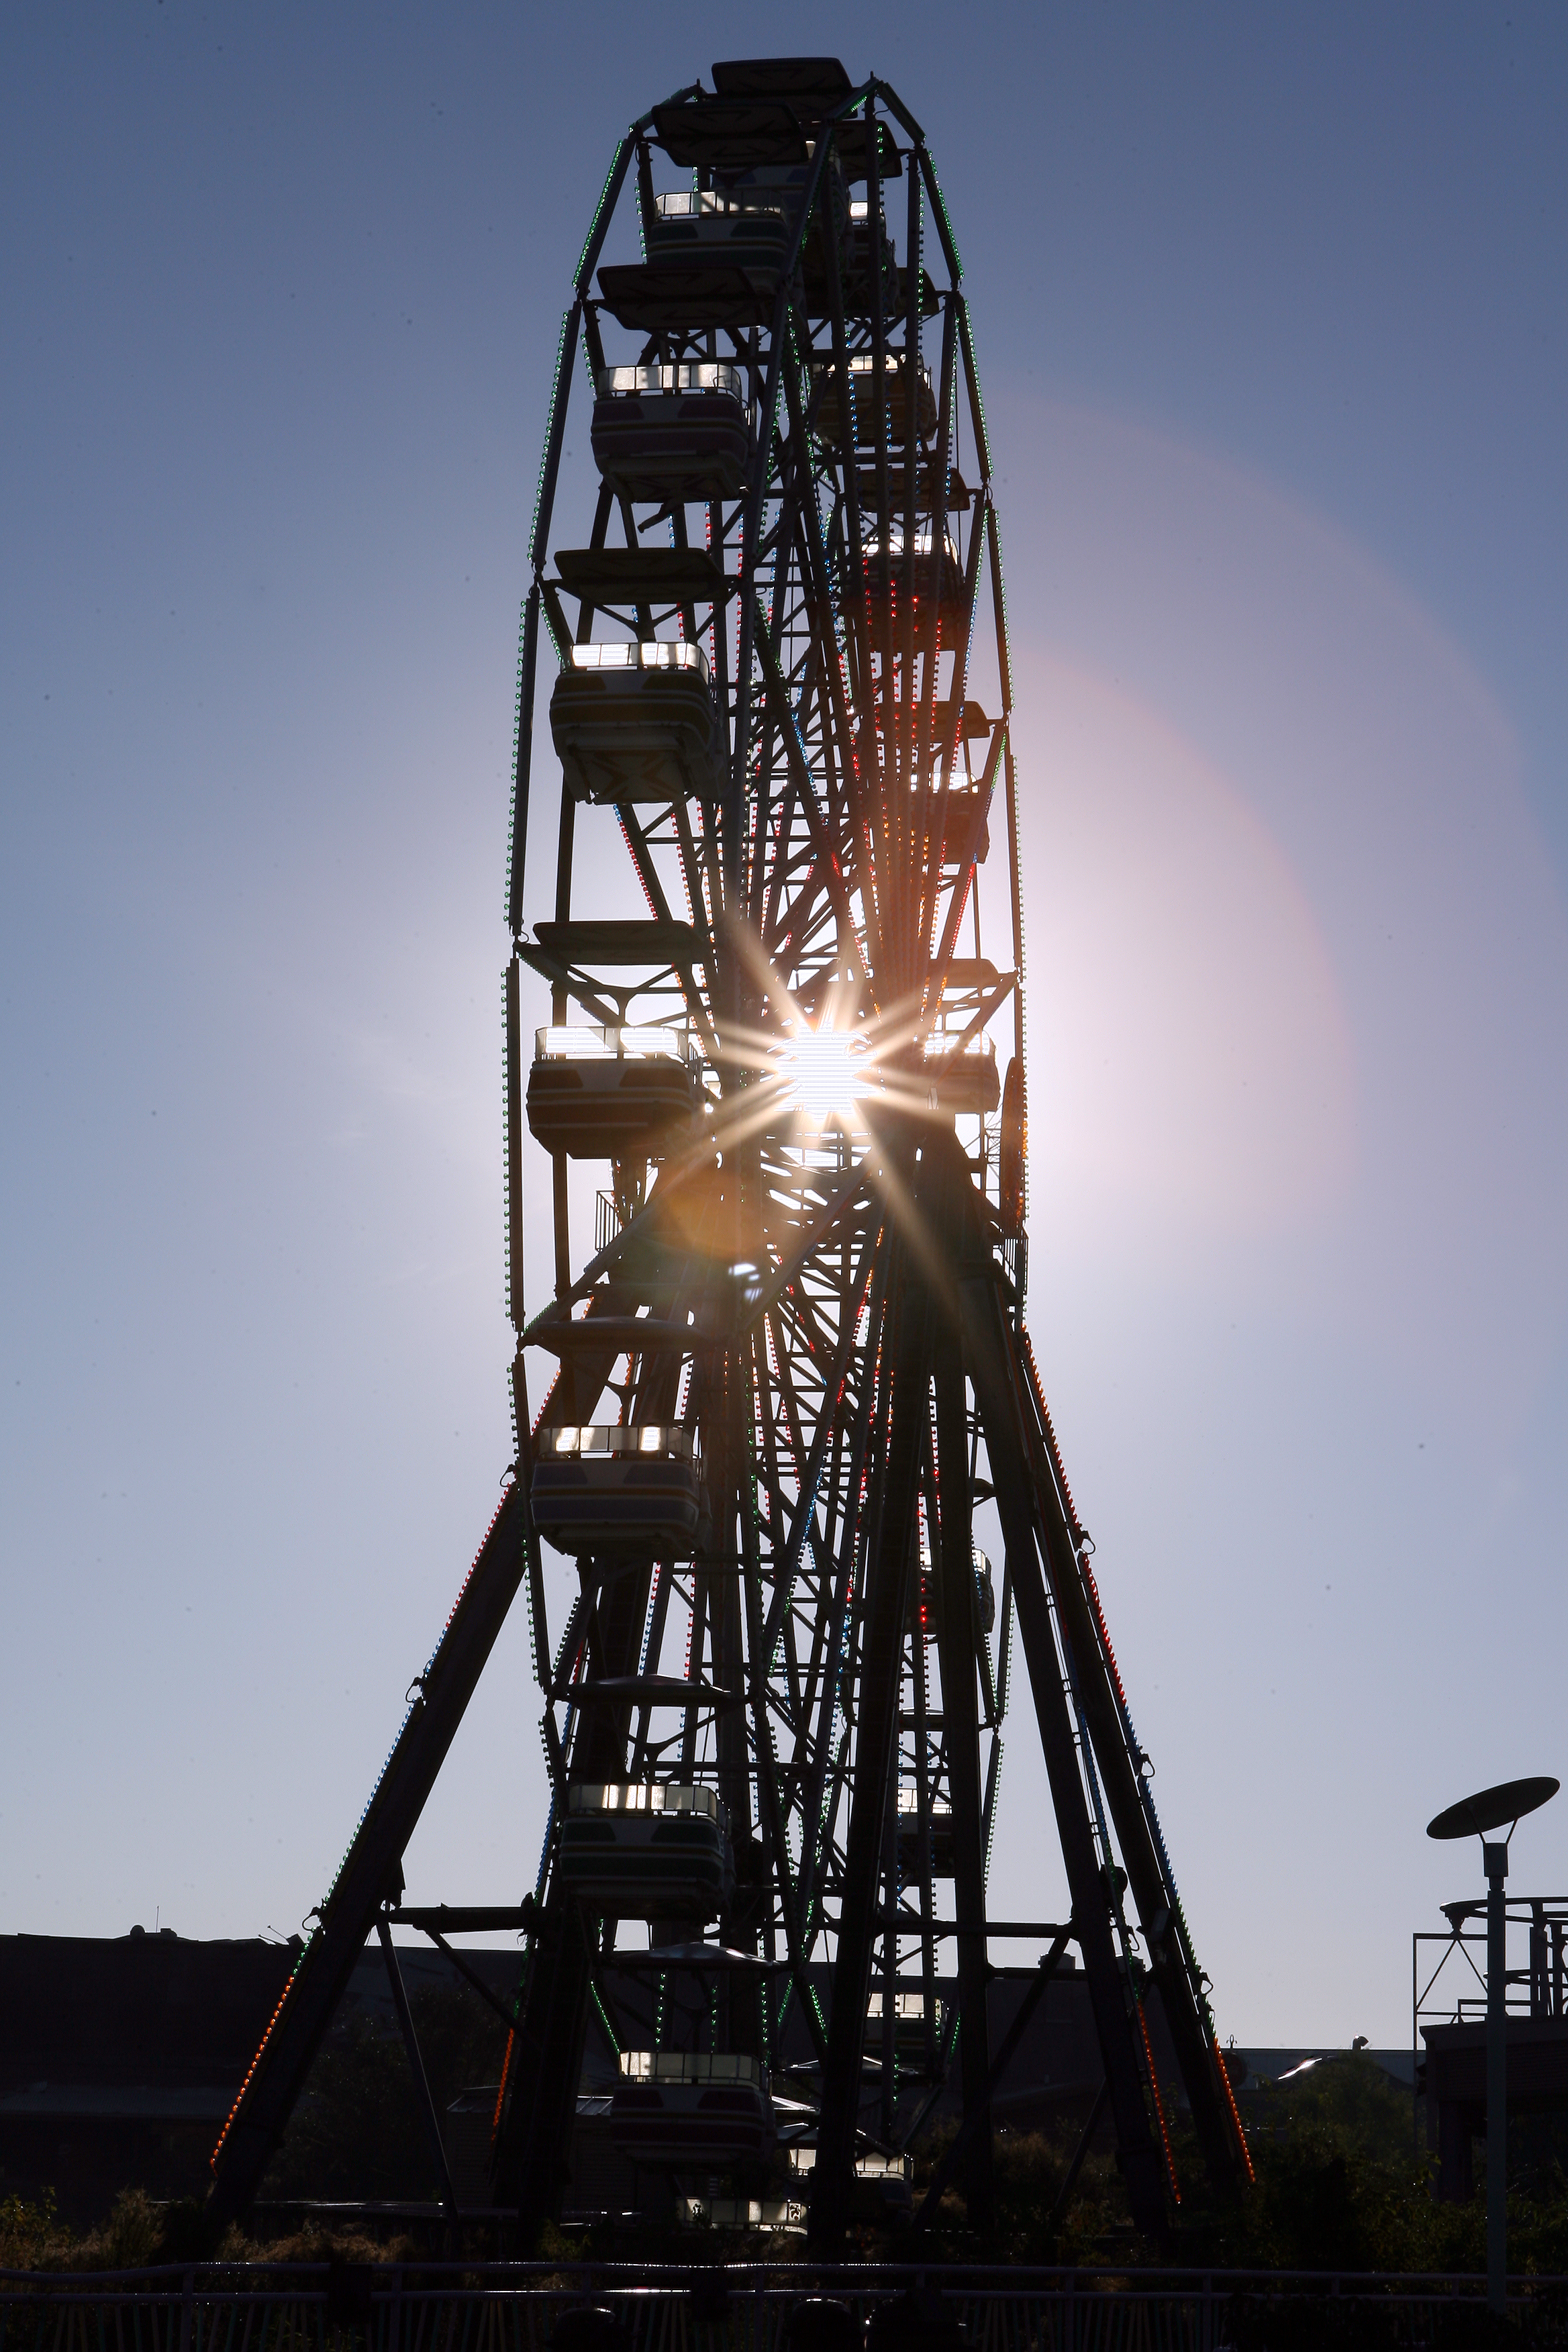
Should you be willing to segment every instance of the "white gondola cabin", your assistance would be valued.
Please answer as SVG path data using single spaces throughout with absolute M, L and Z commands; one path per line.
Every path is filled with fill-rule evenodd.
M 973 1557 L 977 1603 L 982 1628 L 988 1634 L 994 1630 L 996 1612 L 995 1591 L 992 1567 L 988 1555 L 975 1547 Z
M 648 261 L 679 260 L 736 265 L 777 278 L 786 261 L 793 235 L 782 204 L 747 200 L 711 189 L 659 195 L 645 228 Z
M 700 1471 L 689 1430 L 674 1426 L 562 1427 L 542 1429 L 531 1484 L 531 1507 L 539 1532 L 560 1550 L 579 1555 L 632 1554 L 668 1560 L 691 1558 L 701 1513 Z
M 580 798 L 598 804 L 666 804 L 686 798 L 712 799 L 720 790 L 720 737 L 706 656 L 700 646 L 679 641 L 582 643 L 571 648 L 571 663 L 556 678 L 551 699 L 551 732 L 569 787 Z
M 892 1995 L 895 2051 L 900 2062 L 908 2063 L 924 2058 L 927 2043 L 925 1995 L 920 1990 L 899 1990 Z M 883 2032 L 883 1995 L 879 1990 L 869 1994 L 867 2015 L 866 2053 L 871 2059 L 879 2055 Z M 931 2017 L 931 2034 L 938 2054 L 942 2053 L 946 2019 L 944 2004 L 939 1998 L 934 2001 Z
M 945 1113 L 988 1114 L 998 1108 L 1001 1093 L 994 1039 L 983 1033 L 972 1037 L 960 1048 L 956 1041 L 935 1032 L 926 1037 L 922 1050 L 922 1080 L 928 1087 L 931 1108 Z
M 704 1921 L 716 1917 L 733 1898 L 733 1858 L 725 1812 L 713 1790 L 688 1784 L 594 1784 L 571 1786 L 560 1841 L 557 1880 L 589 1909 L 601 1916 L 619 1918 Z
M 893 2222 L 908 2218 L 912 2210 L 912 2157 L 868 2149 L 856 2156 L 847 2215 L 848 2221 L 873 2224 Z M 797 2146 L 789 2150 L 792 2179 L 800 2184 L 801 2200 L 808 2205 L 817 2151 L 814 2146 Z
M 610 2105 L 612 2137 L 616 2151 L 637 2164 L 696 2170 L 720 2170 L 740 2160 L 764 2160 L 773 2153 L 777 2127 L 765 2069 L 758 2059 L 744 2054 L 627 2051 L 621 2053 L 621 2074 Z
M 573 1158 L 641 1162 L 660 1160 L 689 1140 L 702 1105 L 700 1068 L 685 1033 L 669 1027 L 561 1025 L 543 1026 L 535 1032 L 535 1055 L 528 1083 L 526 1107 L 530 1131 L 545 1150 Z
M 900 1855 L 911 1878 L 922 1875 L 920 1853 L 921 1832 L 918 1788 L 901 1783 L 897 1790 L 897 1825 Z M 952 1876 L 954 1865 L 952 1805 L 945 1800 L 933 1798 L 929 1801 L 928 1822 L 932 1874 L 938 1877 Z
M 669 500 L 737 497 L 743 487 L 751 444 L 749 413 L 741 370 L 725 362 L 624 366 L 601 370 L 592 423 L 592 453 L 603 477 L 614 490 L 627 499 Z
M 977 1612 L 981 1627 L 987 1635 L 994 1630 L 996 1612 L 995 1592 L 993 1568 L 988 1556 L 977 1546 L 973 1546 L 972 1556 Z M 920 1563 L 922 1585 L 919 1604 L 922 1608 L 929 1605 L 923 1583 L 931 1571 L 931 1554 L 929 1543 L 922 1534 L 920 1545 Z

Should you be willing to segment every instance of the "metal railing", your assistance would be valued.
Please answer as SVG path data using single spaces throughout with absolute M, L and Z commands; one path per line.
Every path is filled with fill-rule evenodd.
M 1412 2347 L 1466 2342 L 1468 2323 L 1484 2317 L 1485 2279 L 1475 2275 L 1003 2268 L 938 2265 L 752 2263 L 671 2266 L 605 2263 L 352 2264 L 204 2264 L 109 2273 L 0 2272 L 0 2352 L 546 2352 L 563 2312 L 590 2301 L 611 2307 L 625 2352 L 784 2352 L 790 2313 L 806 2294 L 839 2298 L 864 2323 L 879 2305 L 912 2294 L 959 2321 L 972 2352 L 1222 2352 L 1234 2344 L 1268 2345 L 1277 2325 L 1293 2344 Z M 1529 2340 L 1568 2341 L 1568 2277 L 1519 2277 L 1510 2282 L 1510 2312 L 1537 2321 Z

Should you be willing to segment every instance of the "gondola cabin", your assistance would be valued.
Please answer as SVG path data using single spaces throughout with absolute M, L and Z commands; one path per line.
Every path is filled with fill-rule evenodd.
M 964 867 L 986 860 L 990 849 L 989 804 L 980 787 L 951 783 L 942 819 L 942 866 Z
M 912 2187 L 913 2161 L 911 2156 L 868 2149 L 856 2156 L 847 2213 L 849 2221 L 878 2225 L 909 2219 L 913 2208 Z M 816 2161 L 816 2148 L 812 2146 L 795 2146 L 789 2150 L 792 2180 L 799 2185 L 802 2200 L 808 2205 L 811 2182 Z
M 910 404 L 910 369 L 902 352 L 884 352 L 886 400 L 879 399 L 874 353 L 864 350 L 849 353 L 847 366 L 854 410 L 856 445 L 863 449 L 875 447 L 883 424 L 883 409 L 892 451 L 903 451 Z M 836 449 L 843 446 L 843 427 L 839 376 L 829 362 L 821 362 L 815 425 L 818 436 Z M 929 440 L 936 434 L 937 404 L 929 367 L 922 359 L 913 373 L 916 430 L 919 439 Z
M 705 651 L 695 644 L 668 640 L 579 644 L 571 648 L 571 663 L 556 677 L 551 698 L 551 731 L 568 786 L 582 800 L 605 804 L 666 806 L 679 799 L 714 799 L 720 788 L 719 732 Z
M 937 1032 L 924 1040 L 921 1082 L 927 1087 L 930 1108 L 943 1113 L 988 1114 L 997 1109 L 1001 1097 L 994 1041 L 983 1032 L 963 1045 Z
M 900 1784 L 897 1792 L 897 1820 L 900 1848 L 909 1878 L 915 1881 L 925 1874 L 920 1852 L 921 1833 L 919 1809 L 919 1789 L 910 1784 Z M 954 1870 L 952 1806 L 946 1800 L 931 1798 L 928 1806 L 928 1832 L 931 1842 L 931 1874 L 937 1877 L 951 1877 Z
M 977 1613 L 982 1630 L 988 1634 L 994 1630 L 996 1607 L 994 1574 L 989 1557 L 977 1546 L 972 1546 L 972 1556 Z M 929 1543 L 922 1534 L 920 1545 L 921 1584 L 918 1606 L 923 1609 L 930 1608 L 929 1582 L 931 1570 L 931 1554 Z
M 705 1921 L 719 1916 L 733 1897 L 733 1858 L 724 1810 L 711 1789 L 691 1785 L 595 1784 L 571 1786 L 560 1833 L 558 1879 L 590 1912 L 615 1918 Z
M 914 624 L 917 635 L 925 624 L 933 596 L 937 599 L 939 645 L 949 647 L 961 636 L 964 620 L 963 569 L 952 536 L 944 531 L 940 543 L 929 524 L 918 524 L 913 538 Z M 888 617 L 901 625 L 907 614 L 910 571 L 903 526 L 895 520 L 885 549 L 874 528 L 863 542 L 865 594 L 873 622 Z M 940 580 L 938 557 L 941 549 Z
M 988 1634 L 994 1631 L 996 1612 L 995 1591 L 992 1566 L 988 1555 L 975 1547 L 973 1557 L 977 1604 L 982 1629 Z
M 848 245 L 851 268 L 858 262 L 863 269 L 869 267 L 872 242 L 870 207 L 868 198 L 862 196 L 849 200 L 847 210 Z M 894 241 L 889 228 L 885 206 L 879 205 L 879 222 L 884 255 L 890 260 L 893 256 Z
M 980 706 L 973 701 L 937 700 L 927 708 L 878 697 L 876 707 L 877 732 L 885 738 L 890 726 L 902 751 L 907 772 L 923 777 L 927 795 L 922 862 L 930 858 L 940 812 L 942 826 L 942 865 L 946 868 L 984 862 L 990 852 L 990 793 L 967 772 L 960 756 L 963 745 L 990 740 L 991 726 Z M 945 803 L 940 794 L 944 765 L 949 778 Z M 890 746 L 885 746 L 883 756 L 890 763 L 894 755 Z
M 945 803 L 941 800 L 941 750 L 933 733 L 925 822 L 925 835 L 921 856 L 922 864 L 929 861 L 940 813 L 942 868 L 965 868 L 986 858 L 990 848 L 989 799 L 981 786 L 965 782 L 961 771 L 950 779 Z M 915 734 L 917 755 L 920 738 Z
M 686 1034 L 669 1027 L 647 1028 L 560 1024 L 538 1029 L 525 1101 L 530 1131 L 545 1150 L 572 1158 L 646 1162 L 661 1159 L 688 1143 L 702 1106 L 700 1064 L 693 1057 Z
M 612 2140 L 617 2152 L 637 2164 L 696 2170 L 720 2170 L 738 2161 L 766 2159 L 772 2153 L 777 2134 L 766 2069 L 757 2058 L 739 2053 L 624 2051 L 611 2107 Z
M 982 706 L 971 698 L 947 698 L 934 700 L 931 707 L 930 737 L 933 753 L 939 756 L 960 745 L 988 740 L 993 728 Z M 874 709 L 879 733 L 885 730 L 890 719 L 907 733 L 911 723 L 909 705 L 901 701 L 891 701 L 879 692 Z M 918 728 L 920 712 L 917 705 L 913 721 Z
M 841 232 L 837 240 L 841 278 L 840 299 L 847 313 L 866 316 L 871 309 L 872 247 L 868 205 L 863 198 L 835 205 L 834 219 Z M 807 316 L 813 319 L 832 317 L 833 302 L 820 234 L 814 221 L 805 239 L 801 255 L 803 296 Z M 887 228 L 885 209 L 882 215 L 882 286 L 884 316 L 892 317 L 898 310 L 899 288 L 895 240 Z
M 912 1990 L 893 1992 L 894 2050 L 900 2063 L 910 2064 L 923 2061 L 927 2052 L 927 2014 L 924 1992 Z M 865 2051 L 874 2060 L 881 2051 L 883 2028 L 883 1996 L 881 1990 L 873 1990 L 868 1998 Z M 944 2003 L 939 1999 L 932 2000 L 931 2036 L 940 2062 L 946 2020 Z
M 592 453 L 604 478 L 617 494 L 631 499 L 668 501 L 737 497 L 743 487 L 751 444 L 749 413 L 741 370 L 728 363 L 706 362 L 669 365 L 621 366 L 601 370 L 592 423 Z
M 761 274 L 774 285 L 787 259 L 793 235 L 782 204 L 742 199 L 712 189 L 659 195 L 645 229 L 648 261 L 679 260 L 736 265 Z
M 805 2202 L 798 2198 L 740 2198 L 703 2193 L 684 2195 L 677 2210 L 689 2225 L 716 2231 L 803 2234 L 809 2216 Z
M 721 177 L 724 193 L 731 201 L 748 205 L 776 207 L 793 223 L 797 220 L 813 175 L 814 142 L 807 141 L 805 158 L 787 163 L 773 162 L 724 172 Z M 847 191 L 840 154 L 836 152 L 829 159 L 818 191 L 818 203 L 831 205 L 836 221 L 842 221 L 847 210 Z
M 531 1485 L 531 1507 L 539 1532 L 562 1552 L 581 1555 L 636 1554 L 668 1560 L 690 1558 L 697 1539 L 701 1507 L 700 1474 L 689 1430 L 673 1426 L 563 1427 L 542 1429 Z

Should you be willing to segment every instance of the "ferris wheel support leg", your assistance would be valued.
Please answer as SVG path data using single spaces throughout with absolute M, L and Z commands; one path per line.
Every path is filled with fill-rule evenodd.
M 875 1518 L 869 1531 L 854 1779 L 810 2218 L 810 2241 L 816 2252 L 836 2252 L 844 2236 L 861 2087 L 861 2070 L 877 1909 L 881 1892 L 881 1858 L 893 1767 L 920 1465 L 928 1426 L 933 1322 L 929 1286 L 910 1278 L 910 1253 L 897 1244 L 906 1277 L 888 1285 L 898 1319 L 887 1455 Z
M 721 1712 L 716 1725 L 715 1747 L 721 1800 L 728 1807 L 735 1845 L 735 1890 L 732 1906 L 720 1916 L 719 1940 L 731 1948 L 756 1952 L 765 1899 L 764 1847 L 752 1827 L 748 1724 L 742 1709 L 732 1705 Z M 731 1572 L 719 1580 L 714 1596 L 711 1660 L 714 1681 L 721 1687 L 739 1693 L 747 1682 L 742 1641 L 743 1605 L 741 1576 Z M 764 2023 L 758 1979 L 731 1977 L 720 1986 L 720 2005 L 730 2049 L 760 2058 L 765 2057 Z M 740 1383 L 732 1361 L 727 1367 L 727 1472 L 723 1526 L 736 1530 L 742 1512 L 750 1516 L 750 1497 L 742 1494 L 732 1471 L 741 1453 L 737 1428 Z
M 985 1917 L 984 1853 L 976 1682 L 972 1516 L 964 1378 L 958 1346 L 940 1345 L 935 1351 L 934 1370 L 940 1526 L 938 1643 L 952 1814 L 961 2079 L 964 2128 L 970 2137 L 961 2162 L 971 2224 L 984 2232 L 994 2221 L 986 1946 L 982 1932 Z
M 960 1284 L 965 1360 L 980 1411 L 1019 1623 L 1117 2137 L 1118 2154 L 1135 2224 L 1151 2237 L 1163 2238 L 1167 2227 L 1164 2168 L 1153 2139 L 1140 2067 L 1136 2028 L 1117 1960 L 1110 1896 L 1100 1872 L 1036 1537 L 1035 1483 L 1008 1357 L 1006 1328 L 990 1269 Z
M 1206 2168 L 1215 2188 L 1226 2192 L 1237 2186 L 1245 2155 L 1239 2156 L 1232 2111 L 1222 2089 L 1213 2032 L 1180 1947 L 1174 1888 L 1169 1884 L 1151 1831 L 1138 1770 L 1142 1759 L 1131 1746 L 1097 1610 L 1091 1609 L 1079 1552 L 1037 1419 L 1028 1412 L 1032 1392 L 1015 1335 L 1010 1330 L 1016 1393 L 1026 1401 L 1047 1568 L 1059 1618 L 1073 1651 L 1078 1690 L 1125 1868 L 1150 1955 L 1150 1969 L 1161 2001 Z
M 401 1877 L 401 1860 L 525 1570 L 524 1517 L 522 1492 L 515 1484 L 508 1489 L 430 1661 L 396 1741 L 251 2068 L 212 2159 L 208 2217 L 217 2231 L 248 2209 L 389 1890 Z

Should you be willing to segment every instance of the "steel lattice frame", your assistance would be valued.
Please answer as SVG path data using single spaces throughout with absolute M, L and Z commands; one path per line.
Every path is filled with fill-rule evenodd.
M 834 87 L 801 61 L 752 69 L 752 115 L 693 85 L 638 121 L 619 144 L 574 278 L 552 394 L 522 629 L 506 972 L 509 1261 L 519 1468 L 215 2157 L 220 2209 L 247 2202 L 363 1937 L 400 1889 L 402 1851 L 511 1598 L 526 1587 L 553 1798 L 495 2137 L 496 2193 L 536 2219 L 558 2209 L 590 2008 L 614 2034 L 614 1924 L 583 1915 L 552 1869 L 567 1786 L 678 1772 L 715 1784 L 736 1830 L 737 1892 L 718 1942 L 767 1965 L 714 1979 L 708 2032 L 781 2069 L 791 2007 L 814 2052 L 794 2084 L 816 2113 L 812 2233 L 826 2247 L 841 2236 L 857 2145 L 904 2145 L 952 2064 L 962 2073 L 969 2201 L 983 2221 L 990 2200 L 985 1887 L 1015 1620 L 1043 1743 L 1121 2159 L 1139 2221 L 1160 2228 L 1173 2182 L 1143 2002 L 1157 1990 L 1210 2173 L 1226 2184 L 1247 2170 L 1246 2148 L 1023 1321 L 1023 949 L 1012 676 L 992 457 L 958 252 L 921 129 L 885 83 Z M 615 1167 L 592 1253 L 574 1249 L 564 1158 L 553 1173 L 554 1296 L 530 1322 L 523 1310 L 523 1004 L 529 972 L 549 989 L 552 1020 L 680 1019 L 701 1043 L 709 1107 L 695 1137 L 657 1167 Z M 727 763 L 711 796 L 595 808 L 562 783 L 552 918 L 525 925 L 524 862 L 540 654 L 616 635 L 706 644 Z M 617 310 L 641 364 L 731 359 L 745 373 L 753 438 L 742 495 L 660 510 L 600 488 L 589 549 L 703 548 L 722 581 L 691 565 L 660 593 L 637 570 L 547 565 L 568 406 L 584 368 L 598 383 Z M 684 1423 L 701 1446 L 706 1516 L 695 1558 L 581 1560 L 581 1589 L 552 1654 L 529 1478 L 542 1428 L 591 1423 L 607 1393 L 626 1424 Z M 791 150 L 800 155 L 784 267 L 685 317 L 655 270 L 594 280 L 617 205 L 652 215 L 654 162 L 688 161 L 699 192 L 735 156 Z M 863 1055 L 858 1109 L 819 1124 L 799 1108 L 797 1040 L 832 1029 Z M 964 1045 L 1000 1031 L 1011 1065 L 1004 1118 L 934 1108 Z M 613 856 L 630 857 L 649 911 L 636 924 L 574 918 L 574 882 Z M 973 1570 L 973 1506 L 994 1496 L 1005 1553 L 993 1641 Z M 958 2000 L 951 2018 L 935 2002 L 940 1928 L 956 1927 Z M 892 1992 L 918 1995 L 915 2063 L 900 2069 Z M 982 956 L 982 875 L 994 840 L 988 920 L 1008 941 L 1000 964 Z M 972 758 L 967 692 L 994 697 L 999 712 Z M 529 1413 L 531 1351 L 553 1360 L 536 1421 Z M 884 247 L 901 181 L 903 268 Z M 847 186 L 865 184 L 864 226 L 846 226 Z M 934 415 L 922 415 L 918 375 L 931 356 Z

